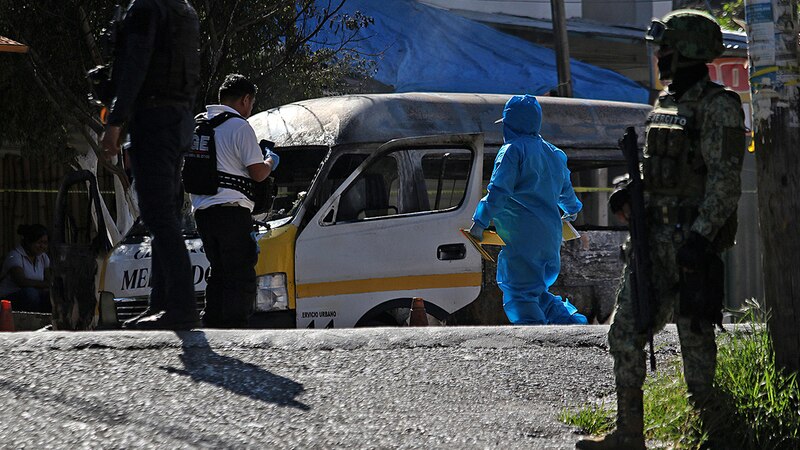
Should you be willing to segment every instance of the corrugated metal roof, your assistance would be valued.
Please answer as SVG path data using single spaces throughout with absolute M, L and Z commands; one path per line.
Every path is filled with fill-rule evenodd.
M 581 34 L 586 34 L 616 38 L 624 38 L 636 41 L 643 41 L 646 29 L 633 26 L 616 26 L 599 23 L 590 20 L 573 18 L 567 20 L 567 27 L 569 32 Z M 489 14 L 481 12 L 453 9 L 449 9 L 449 11 L 475 21 L 491 24 L 519 26 L 547 30 L 552 30 L 552 24 L 551 20 L 529 18 L 496 13 Z M 723 37 L 726 48 L 746 52 L 747 48 L 747 36 L 744 32 L 723 31 Z
M 7 52 L 24 53 L 28 51 L 28 46 L 25 45 L 6 37 L 0 36 L 0 52 Z

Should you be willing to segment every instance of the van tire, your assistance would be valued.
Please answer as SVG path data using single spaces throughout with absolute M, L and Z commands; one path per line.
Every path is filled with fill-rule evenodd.
M 400 325 L 396 320 L 394 316 L 389 311 L 385 311 L 369 319 L 365 320 L 362 317 L 359 321 L 354 327 L 395 327 Z
M 398 320 L 398 317 L 406 317 L 410 315 L 411 298 L 400 298 L 385 302 L 375 306 L 364 314 L 357 322 L 354 326 L 359 327 L 392 326 L 407 326 L 408 322 Z M 439 306 L 426 301 L 424 302 L 430 324 L 444 324 L 448 318 L 449 314 Z M 397 312 L 402 310 L 405 310 L 405 315 Z

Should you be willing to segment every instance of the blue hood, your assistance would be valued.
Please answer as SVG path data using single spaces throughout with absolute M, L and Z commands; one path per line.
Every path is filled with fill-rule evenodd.
M 504 138 L 506 142 L 519 136 L 525 135 L 532 136 L 538 136 L 541 128 L 542 116 L 542 112 L 541 107 L 536 98 L 528 93 L 524 95 L 516 95 L 508 100 L 504 108 L 502 121 L 504 126 L 503 129 Z

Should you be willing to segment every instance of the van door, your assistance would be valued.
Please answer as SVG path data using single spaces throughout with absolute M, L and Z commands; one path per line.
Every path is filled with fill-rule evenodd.
M 296 243 L 296 300 L 297 326 L 316 328 L 349 327 L 366 324 L 376 317 L 398 308 L 409 308 L 411 297 L 423 297 L 428 313 L 441 320 L 474 300 L 480 292 L 482 279 L 481 257 L 459 230 L 470 226 L 472 215 L 481 196 L 483 138 L 481 134 L 418 137 L 394 140 L 383 145 L 344 181 L 300 234 Z

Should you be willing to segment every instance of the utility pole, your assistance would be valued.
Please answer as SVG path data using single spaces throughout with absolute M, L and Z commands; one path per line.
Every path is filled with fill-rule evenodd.
M 559 97 L 573 97 L 573 93 L 569 60 L 569 47 L 565 13 L 564 0 L 551 0 L 552 23 L 557 64 L 558 85 L 557 89 Z
M 792 372 L 800 372 L 800 262 L 800 236 L 797 232 L 800 227 L 800 154 L 800 74 L 798 70 L 798 53 L 797 0 L 746 0 L 745 10 L 746 14 L 750 65 L 759 212 L 759 222 L 763 245 L 763 260 L 765 295 L 764 303 L 769 311 L 768 329 L 773 341 L 777 365 Z

